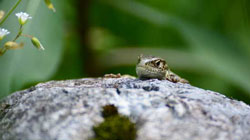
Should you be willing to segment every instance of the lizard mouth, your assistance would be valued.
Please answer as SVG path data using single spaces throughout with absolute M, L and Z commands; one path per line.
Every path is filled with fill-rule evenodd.
M 142 66 L 138 65 L 137 68 L 141 69 L 150 73 L 158 73 L 165 72 L 165 70 L 159 69 L 154 67 L 148 66 Z
M 137 65 L 136 70 L 137 75 L 140 77 L 149 78 L 164 79 L 166 72 L 165 70 L 158 69 L 153 67 L 147 66 L 144 65 L 144 66 Z

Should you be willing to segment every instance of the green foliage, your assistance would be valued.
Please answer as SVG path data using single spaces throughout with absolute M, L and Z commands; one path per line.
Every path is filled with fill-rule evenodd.
M 95 137 L 90 140 L 135 140 L 136 138 L 136 129 L 135 124 L 130 121 L 127 117 L 119 115 L 117 111 L 117 108 L 113 105 L 107 105 L 103 107 L 103 110 L 102 115 L 103 115 L 105 119 L 104 122 L 103 122 L 97 126 L 93 127 L 93 130 L 95 134 Z
M 32 18 L 24 29 L 24 32 L 34 35 L 39 38 L 45 49 L 45 52 L 38 52 L 31 45 L 29 40 L 25 40 L 25 44 L 24 49 L 15 51 L 8 51 L 4 56 L 0 57 L 0 98 L 14 91 L 22 89 L 26 85 L 30 85 L 44 81 L 51 80 L 80 78 L 94 76 L 98 77 L 108 73 L 135 74 L 135 65 L 137 57 L 141 53 L 159 56 L 166 59 L 172 70 L 181 76 L 189 80 L 192 85 L 207 89 L 214 90 L 240 100 L 250 103 L 250 75 L 249 71 L 250 67 L 250 42 L 249 38 L 250 34 L 250 15 L 249 0 L 223 0 L 219 1 L 213 0 L 192 0 L 188 1 L 182 0 L 163 1 L 155 0 L 106 0 L 102 1 L 96 0 L 90 1 L 75 0 L 51 1 L 57 9 L 56 13 L 49 11 L 42 0 L 27 0 L 22 2 L 22 6 L 18 7 L 14 12 L 25 11 L 31 14 Z M 13 39 L 16 30 L 16 18 L 13 14 L 2 27 L 10 29 L 11 34 L 3 40 Z M 9 0 L 0 0 L 0 10 L 8 10 L 14 2 Z M 61 16 L 66 16 L 65 21 Z M 67 26 L 62 27 L 65 22 Z
M 19 38 L 21 39 L 16 41 L 25 43 L 24 49 L 13 51 L 9 51 L 4 55 L 0 57 L 0 98 L 5 96 L 12 92 L 20 89 L 26 84 L 31 82 L 40 81 L 46 80 L 52 76 L 58 66 L 58 63 L 61 57 L 62 50 L 63 44 L 63 29 L 62 8 L 64 5 L 64 1 L 55 1 L 56 6 L 57 4 L 58 11 L 56 14 L 47 9 L 46 5 L 44 4 L 43 0 L 27 0 L 20 3 L 20 4 L 14 12 L 26 11 L 28 13 L 33 17 L 25 26 L 23 32 L 33 35 L 39 38 L 45 48 L 44 52 L 37 51 L 31 44 L 29 39 L 23 38 Z M 6 40 L 12 40 L 16 35 L 15 31 L 18 31 L 18 21 L 15 15 L 12 13 L 2 26 L 3 27 L 8 29 L 11 33 L 0 43 L 1 47 Z M 4 0 L 0 2 L 0 9 L 7 11 L 14 3 L 14 1 Z
M 124 51 L 121 47 L 109 52 L 107 54 L 110 58 L 110 52 L 114 55 L 114 61 L 121 61 L 124 57 L 128 57 L 128 65 L 132 56 L 136 62 L 136 56 L 142 53 L 150 54 L 160 56 L 166 59 L 173 71 L 179 71 L 180 75 L 188 79 L 192 85 L 221 92 L 231 97 L 242 99 L 240 96 L 245 96 L 244 101 L 250 103 L 250 76 L 249 72 L 250 66 L 250 42 L 246 39 L 249 37 L 250 25 L 248 21 L 250 17 L 249 6 L 249 2 L 245 0 L 235 1 L 217 1 L 206 0 L 202 2 L 196 0 L 192 0 L 188 2 L 180 0 L 174 1 L 137 0 L 133 1 L 127 0 L 110 0 L 106 1 L 95 1 L 91 9 L 91 20 L 92 25 L 104 28 L 124 40 L 125 43 L 116 45 L 128 48 L 128 52 Z M 102 12 L 95 10 L 100 8 Z M 237 94 L 233 93 L 238 89 Z M 175 51 L 173 54 L 173 48 Z

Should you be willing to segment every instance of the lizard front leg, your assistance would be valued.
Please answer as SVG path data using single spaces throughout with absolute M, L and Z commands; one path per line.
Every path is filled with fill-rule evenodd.
M 188 80 L 182 78 L 176 74 L 169 70 L 166 72 L 166 80 L 168 80 L 175 83 L 179 82 L 182 83 L 189 83 L 189 81 L 186 81 Z

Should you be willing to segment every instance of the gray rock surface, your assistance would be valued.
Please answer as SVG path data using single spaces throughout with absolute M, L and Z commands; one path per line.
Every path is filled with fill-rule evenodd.
M 92 127 L 102 122 L 103 120 L 101 113 L 102 106 L 109 104 L 113 104 L 118 107 L 119 113 L 128 116 L 137 126 L 137 140 L 250 140 L 250 107 L 243 102 L 230 99 L 219 93 L 194 87 L 188 84 L 174 83 L 164 80 L 162 81 L 154 79 L 143 81 L 137 79 L 125 78 L 101 79 L 87 78 L 83 79 L 62 81 L 54 81 L 43 83 L 29 89 L 14 93 L 0 102 L 0 139 L 7 140 L 86 140 L 93 136 Z

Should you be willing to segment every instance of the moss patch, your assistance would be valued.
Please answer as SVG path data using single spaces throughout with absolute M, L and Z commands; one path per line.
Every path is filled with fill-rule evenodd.
M 136 138 L 136 129 L 135 124 L 130 121 L 129 118 L 118 114 L 117 108 L 113 105 L 106 105 L 108 106 L 104 106 L 103 109 L 102 115 L 104 118 L 104 122 L 103 122 L 97 126 L 93 127 L 93 130 L 95 134 L 95 137 L 90 140 L 135 140 Z
M 118 112 L 117 108 L 113 105 L 107 105 L 103 107 L 102 115 L 105 119 L 106 118 L 118 115 Z

